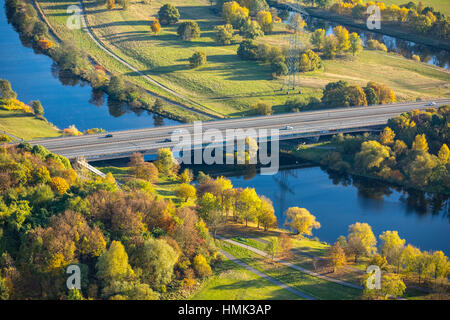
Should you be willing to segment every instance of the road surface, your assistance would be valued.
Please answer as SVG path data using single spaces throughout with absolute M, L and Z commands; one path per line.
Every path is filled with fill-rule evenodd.
M 337 130 L 346 130 L 372 127 L 386 124 L 387 120 L 400 114 L 415 109 L 426 109 L 428 102 L 420 102 L 337 109 L 292 113 L 269 116 L 263 116 L 202 122 L 203 131 L 210 129 L 218 129 L 225 135 L 225 129 L 253 129 L 257 130 L 264 129 L 279 129 L 280 137 L 288 138 L 295 135 L 312 134 L 318 135 Z M 172 131 L 184 129 L 193 134 L 193 124 L 182 124 L 182 125 L 123 131 L 111 132 L 112 137 L 107 137 L 103 134 L 97 134 L 72 137 L 64 137 L 30 141 L 32 145 L 39 144 L 53 152 L 71 159 L 82 156 L 89 160 L 126 157 L 135 152 L 150 153 L 162 148 L 172 147 L 177 143 L 170 141 Z M 436 100 L 436 107 L 450 103 L 450 99 Z M 201 138 L 197 135 L 191 138 L 197 145 Z M 292 128 L 284 130 L 288 126 Z

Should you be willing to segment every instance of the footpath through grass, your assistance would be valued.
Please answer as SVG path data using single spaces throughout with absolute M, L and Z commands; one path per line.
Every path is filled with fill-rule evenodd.
M 306 293 L 319 299 L 334 299 L 341 300 L 350 299 L 352 300 L 360 298 L 362 291 L 348 287 L 318 278 L 293 269 L 288 267 L 268 260 L 257 254 L 243 248 L 221 241 L 220 246 L 222 249 L 256 269 L 282 282 L 287 285 Z
M 270 282 L 243 268 L 230 260 L 226 260 L 215 270 L 215 274 L 204 283 L 201 287 L 194 295 L 189 298 L 192 300 L 293 300 L 301 298 L 290 292 Z

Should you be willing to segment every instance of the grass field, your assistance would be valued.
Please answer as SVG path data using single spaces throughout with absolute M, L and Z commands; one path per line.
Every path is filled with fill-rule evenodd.
M 21 138 L 25 140 L 60 136 L 61 134 L 59 130 L 54 126 L 44 120 L 38 119 L 34 115 L 25 113 L 21 111 L 14 111 L 4 110 L 0 109 L 0 130 L 4 131 L 19 138 Z
M 267 300 L 292 300 L 301 298 L 290 292 L 273 284 L 267 280 L 260 277 L 229 260 L 225 260 L 220 267 L 215 270 L 215 274 L 205 282 L 202 286 L 194 295 L 189 298 L 192 300 Z
M 150 5 L 139 1 L 131 1 L 130 7 L 126 10 L 119 9 L 107 10 L 104 5 L 98 5 L 93 1 L 84 1 L 88 23 L 96 36 L 110 50 L 143 72 L 161 83 L 221 115 L 233 117 L 247 115 L 252 104 L 263 101 L 276 106 L 275 111 L 280 112 L 285 111 L 284 102 L 290 97 L 279 91 L 283 80 L 272 80 L 270 67 L 250 61 L 243 61 L 236 56 L 237 45 L 222 46 L 215 43 L 213 27 L 224 23 L 222 18 L 212 13 L 207 0 L 176 0 L 171 2 L 180 10 L 181 21 L 194 20 L 199 24 L 202 34 L 200 38 L 192 41 L 181 41 L 176 34 L 177 25 L 162 28 L 161 33 L 157 35 L 151 34 L 149 25 L 159 8 L 165 1 L 154 0 Z M 365 50 L 359 57 L 324 61 L 325 65 L 324 72 L 301 75 L 301 86 L 304 95 L 320 97 L 322 88 L 330 81 L 345 80 L 352 84 L 364 85 L 371 80 L 382 82 L 393 88 L 400 100 L 414 100 L 418 97 L 426 98 L 450 96 L 450 74 L 444 70 L 410 60 L 394 54 Z M 127 78 L 150 90 L 155 89 L 140 76 L 120 66 L 102 51 L 97 48 L 84 32 L 68 30 L 65 26 L 67 6 L 77 1 L 62 1 L 38 0 L 52 24 L 56 25 L 56 30 L 66 38 L 72 38 L 79 43 L 109 69 L 125 74 Z M 275 24 L 274 34 L 263 37 L 258 41 L 281 45 L 285 42 L 286 34 L 283 24 Z M 204 51 L 208 59 L 207 65 L 193 70 L 189 68 L 187 59 L 197 50 Z M 308 35 L 302 35 L 302 41 L 308 47 Z
M 360 290 L 347 287 L 309 275 L 277 263 L 273 263 L 259 255 L 243 248 L 227 243 L 221 242 L 221 248 L 258 270 L 290 286 L 317 298 L 320 299 L 335 299 L 339 300 L 346 299 L 357 299 L 361 294 Z
M 420 0 L 424 3 L 425 7 L 429 6 L 433 7 L 435 11 L 439 11 L 446 15 L 450 15 L 450 2 L 447 0 Z M 396 5 L 400 5 L 408 3 L 410 1 L 402 0 L 384 0 L 381 2 L 383 2 L 387 5 L 395 4 Z M 419 3 L 419 1 L 413 1 L 415 4 Z

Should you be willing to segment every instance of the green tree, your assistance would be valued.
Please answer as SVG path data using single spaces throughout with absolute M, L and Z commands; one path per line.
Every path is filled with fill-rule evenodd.
M 357 222 L 349 226 L 348 239 L 347 239 L 349 251 L 355 256 L 355 263 L 359 257 L 363 255 L 368 256 L 373 255 L 376 251 L 376 238 L 372 231 L 372 228 L 366 223 L 361 223 Z
M 257 45 L 251 40 L 243 40 L 240 44 L 237 51 L 237 55 L 242 59 L 247 60 L 256 60 L 257 58 Z
M 189 59 L 189 63 L 192 68 L 198 67 L 202 65 L 206 64 L 207 58 L 205 53 L 204 52 L 196 51 Z
M 165 175 L 172 175 L 174 170 L 175 164 L 172 152 L 169 148 L 162 148 L 158 150 L 157 155 L 156 165 L 159 171 L 160 172 Z
M 159 289 L 164 285 L 168 284 L 172 279 L 174 267 L 178 259 L 179 255 L 172 246 L 168 244 L 165 240 L 149 238 L 145 242 L 136 259 L 135 265 L 142 270 L 142 280 L 155 288 Z
M 274 237 L 270 237 L 265 247 L 265 251 L 271 258 L 273 260 L 279 252 L 279 247 L 278 238 Z
M 258 115 L 268 115 L 272 114 L 272 106 L 266 103 L 261 102 L 252 107 Z
M 307 209 L 303 208 L 295 207 L 290 207 L 286 212 L 286 217 L 285 226 L 288 226 L 292 232 L 300 236 L 304 235 L 308 235 L 308 236 L 312 235 L 312 228 L 317 229 L 321 227 L 321 224 L 317 221 L 315 216 L 310 213 Z
M 200 29 L 198 25 L 195 21 L 186 21 L 181 23 L 177 29 L 177 33 L 178 35 L 182 40 L 189 41 L 200 37 Z
M 355 167 L 359 169 L 363 172 L 368 172 L 375 171 L 381 169 L 382 163 L 385 159 L 389 158 L 391 150 L 388 146 L 385 146 L 374 140 L 369 140 L 371 141 L 366 141 L 361 144 L 361 151 L 355 155 Z
M 17 93 L 12 90 L 10 82 L 7 80 L 0 79 L 0 94 L 2 98 L 9 99 L 14 99 L 17 97 Z
M 177 23 L 180 17 L 180 13 L 176 7 L 170 4 L 165 4 L 159 9 L 158 14 L 159 20 L 162 25 L 166 25 L 173 24 Z
M 234 32 L 233 27 L 231 24 L 224 24 L 226 25 L 216 26 L 214 28 L 215 32 L 215 37 L 217 42 L 223 45 L 230 45 L 232 41 Z
M 108 250 L 103 253 L 98 259 L 98 261 L 96 265 L 98 278 L 105 281 L 107 283 L 118 280 L 120 281 L 134 277 L 134 273 L 131 267 L 128 262 L 128 256 L 122 243 L 118 241 L 112 241 L 112 242 Z
M 364 87 L 364 91 L 366 96 L 366 98 L 368 105 L 375 105 L 379 103 L 378 97 L 374 89 L 372 88 L 370 88 Z
M 316 29 L 311 35 L 311 42 L 319 51 L 323 49 L 325 44 L 326 38 L 326 33 L 324 29 L 320 28 L 318 29 Z
M 258 22 L 254 21 L 248 18 L 240 29 L 242 36 L 247 39 L 255 39 L 264 35 L 264 33 L 261 28 Z
M 363 46 L 362 41 L 360 37 L 357 33 L 353 32 L 354 33 L 351 33 L 349 38 L 350 44 L 350 48 L 349 48 L 353 55 L 354 57 L 357 53 L 358 54 L 363 50 Z

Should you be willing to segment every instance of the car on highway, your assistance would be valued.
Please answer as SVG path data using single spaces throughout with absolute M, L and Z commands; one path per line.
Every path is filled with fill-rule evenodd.
M 436 102 L 432 101 L 434 102 L 431 102 L 425 105 L 428 106 L 435 106 L 436 104 Z
M 112 134 L 108 134 L 103 137 L 105 138 L 111 138 L 114 136 Z
M 291 126 L 286 126 L 282 129 L 285 130 L 293 130 L 293 127 Z
M 172 131 L 172 134 L 180 134 L 181 133 L 181 129 L 176 129 Z

